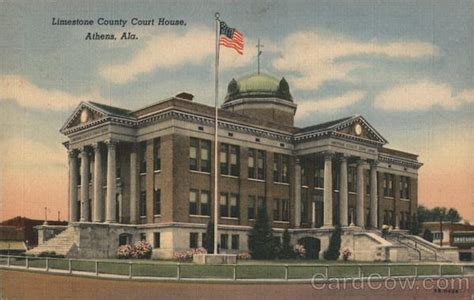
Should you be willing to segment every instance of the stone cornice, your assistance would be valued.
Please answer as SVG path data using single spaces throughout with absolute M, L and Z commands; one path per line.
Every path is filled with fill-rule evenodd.
M 347 140 L 353 141 L 367 145 L 377 146 L 381 146 L 387 143 L 387 141 L 361 116 L 357 115 L 349 119 L 350 120 L 343 121 L 332 126 L 307 132 L 299 133 L 295 134 L 294 138 L 295 142 L 307 140 L 316 139 L 320 137 L 333 136 Z M 369 139 L 360 137 L 353 135 L 343 133 L 339 131 L 354 124 L 354 123 L 358 123 L 377 139 Z
M 384 162 L 386 163 L 399 165 L 412 168 L 419 169 L 423 164 L 415 160 L 405 159 L 407 158 L 396 157 L 389 155 L 379 153 L 378 160 L 380 162 Z

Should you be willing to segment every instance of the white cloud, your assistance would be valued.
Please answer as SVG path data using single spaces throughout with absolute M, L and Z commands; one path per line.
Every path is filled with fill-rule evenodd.
M 403 111 L 412 111 L 427 110 L 433 107 L 440 107 L 446 109 L 456 109 L 462 104 L 470 102 L 474 102 L 474 89 L 460 91 L 457 95 L 454 95 L 451 87 L 446 84 L 439 84 L 428 81 L 425 80 L 407 84 L 402 84 L 394 87 L 378 95 L 375 99 L 375 107 L 386 110 Z
M 438 49 L 429 43 L 414 41 L 404 41 L 388 43 L 383 43 L 375 41 L 367 42 L 356 41 L 344 36 L 328 36 L 319 34 L 315 32 L 298 32 L 290 35 L 284 39 L 283 43 L 281 56 L 273 61 L 273 65 L 276 69 L 286 71 L 292 71 L 298 73 L 299 75 L 290 79 L 295 88 L 306 90 L 316 89 L 324 82 L 330 80 L 352 81 L 356 79 L 350 77 L 349 73 L 357 68 L 367 65 L 353 59 L 356 55 L 376 55 L 394 58 L 422 58 L 437 55 Z
M 296 118 L 300 119 L 317 112 L 328 111 L 346 108 L 362 100 L 367 94 L 365 91 L 358 90 L 354 90 L 346 93 L 342 95 L 335 97 L 329 97 L 318 99 L 305 101 L 298 103 L 298 106 L 296 114 Z
M 123 84 L 135 80 L 139 75 L 149 73 L 158 69 L 166 69 L 180 67 L 188 65 L 201 65 L 210 57 L 215 55 L 215 32 L 209 28 L 201 26 L 191 29 L 183 34 L 172 32 L 157 33 L 157 35 L 147 37 L 144 48 L 137 51 L 130 60 L 124 63 L 106 66 L 99 70 L 102 77 L 111 82 L 118 84 Z M 244 50 L 244 55 L 239 55 L 232 49 L 220 47 L 220 68 L 224 69 L 241 67 L 247 65 L 252 62 L 255 55 L 254 51 Z M 253 45 L 253 41 L 249 40 L 245 40 L 245 48 L 249 45 Z
M 15 100 L 20 106 L 48 110 L 62 110 L 67 109 L 76 105 L 80 102 L 92 100 L 97 101 L 105 101 L 99 94 L 98 92 L 90 95 L 77 96 L 57 89 L 48 89 L 42 88 L 32 83 L 22 76 L 16 75 L 5 75 L 0 77 L 0 101 L 11 100 Z
M 22 138 L 12 138 L 10 139 L 2 140 L 0 144 L 4 150 L 0 159 L 0 165 L 3 165 L 4 170 L 22 169 L 26 168 L 39 169 L 49 166 L 67 165 L 67 158 L 66 149 L 60 144 L 46 145 L 42 143 Z

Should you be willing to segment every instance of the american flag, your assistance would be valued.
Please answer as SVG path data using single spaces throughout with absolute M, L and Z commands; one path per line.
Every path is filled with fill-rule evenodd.
M 239 54 L 243 54 L 244 47 L 244 43 L 243 36 L 238 30 L 234 28 L 230 28 L 225 22 L 221 21 L 220 22 L 220 35 L 219 44 L 229 48 L 232 48 L 236 50 Z

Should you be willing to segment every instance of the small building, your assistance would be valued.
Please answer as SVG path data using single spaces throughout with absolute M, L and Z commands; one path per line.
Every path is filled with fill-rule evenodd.
M 32 219 L 24 217 L 18 216 L 13 218 L 6 220 L 0 223 L 2 225 L 12 226 L 22 230 L 24 234 L 24 240 L 28 248 L 35 247 L 38 245 L 38 233 L 35 227 L 39 225 L 43 225 L 45 220 Z M 49 220 L 46 222 L 50 225 L 55 225 L 64 226 L 69 223 L 65 221 Z
M 474 225 L 469 224 L 465 223 L 456 223 L 444 221 L 442 224 L 439 222 L 423 222 L 423 229 L 428 229 L 432 232 L 433 236 L 433 243 L 439 245 L 446 246 L 450 246 L 457 247 L 459 251 L 459 260 L 464 261 L 474 261 Z
M 15 255 L 23 253 L 28 249 L 25 243 L 25 237 L 23 228 L 18 228 L 14 226 L 10 226 L 0 225 L 0 254 L 5 255 Z

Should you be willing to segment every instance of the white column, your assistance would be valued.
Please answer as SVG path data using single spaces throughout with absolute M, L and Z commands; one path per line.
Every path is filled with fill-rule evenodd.
M 106 223 L 116 223 L 116 141 L 106 141 L 108 151 L 107 162 L 107 181 L 106 204 Z
M 324 199 L 324 218 L 323 227 L 333 227 L 333 205 L 332 196 L 333 192 L 332 183 L 332 159 L 333 155 L 331 153 L 327 153 L 324 157 Z
M 365 194 L 364 169 L 365 161 L 361 160 L 359 160 L 357 164 L 357 190 L 356 213 L 356 225 L 362 228 L 364 227 L 365 221 L 365 210 L 364 206 Z
M 340 225 L 343 226 L 348 226 L 348 189 L 347 166 L 347 157 L 343 156 L 339 159 L 341 160 L 340 167 L 340 185 L 339 192 L 340 202 L 339 200 L 340 208 L 339 206 L 340 214 Z
M 78 166 L 77 151 L 73 149 L 68 151 L 69 157 L 69 202 L 70 200 L 69 207 L 69 222 L 77 222 L 77 215 L 78 209 L 77 205 L 78 197 L 78 191 L 77 187 L 78 183 Z
M 295 166 L 294 171 L 295 177 L 295 181 L 294 186 L 295 184 L 294 197 L 295 204 L 294 213 L 295 227 L 299 228 L 301 223 L 301 168 L 300 161 L 297 157 L 295 160 Z
M 371 226 L 374 228 L 378 228 L 378 191 L 377 186 L 378 188 L 377 175 L 377 163 L 378 162 L 374 161 L 371 163 L 370 176 L 370 181 L 371 187 L 370 196 L 371 210 L 370 208 L 371 216 Z
M 89 170 L 90 168 L 89 155 L 86 148 L 83 147 L 80 154 L 81 156 L 81 212 L 81 216 L 80 221 L 82 222 L 89 221 L 89 209 L 90 211 L 89 202 Z
M 93 213 L 93 222 L 104 222 L 104 208 L 103 185 L 103 177 L 102 160 L 102 156 L 100 144 L 97 143 L 93 145 L 94 151 L 94 171 L 93 184 L 94 188 L 93 201 L 94 206 Z
M 138 170 L 138 162 L 137 149 L 136 145 L 132 145 L 130 156 L 130 224 L 137 224 L 138 208 L 138 181 L 139 177 Z

